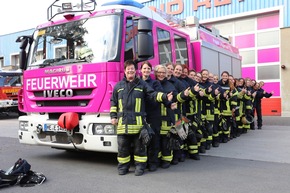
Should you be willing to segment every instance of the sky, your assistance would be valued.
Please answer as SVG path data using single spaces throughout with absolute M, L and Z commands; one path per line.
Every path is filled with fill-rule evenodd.
M 1 20 L 0 35 L 2 35 L 7 34 L 24 30 L 35 28 L 38 24 L 47 22 L 47 9 L 53 2 L 53 0 L 15 0 L 11 1 L 1 0 L 0 3 L 0 22 Z
M 1 20 L 0 35 L 2 35 L 17 32 L 34 28 L 38 25 L 47 22 L 47 10 L 50 5 L 55 1 L 53 0 L 12 0 L 14 1 L 8 0 L 0 0 L 0 22 Z M 98 1 L 102 2 L 103 0 L 96 0 L 97 4 Z M 145 0 L 137 0 L 140 2 Z

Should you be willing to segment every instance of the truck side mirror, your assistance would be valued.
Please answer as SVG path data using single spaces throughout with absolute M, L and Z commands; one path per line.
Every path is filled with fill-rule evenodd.
M 20 69 L 25 70 L 27 67 L 27 57 L 26 48 L 29 42 L 31 45 L 33 38 L 32 40 L 32 36 L 21 36 L 16 39 L 16 42 L 20 43 L 20 47 L 19 60 L 20 64 L 19 64 Z
M 152 21 L 148 20 L 148 18 L 140 18 L 138 22 L 138 45 L 137 49 L 138 53 L 138 62 L 146 60 L 151 57 L 153 57 L 154 53 L 153 41 L 152 32 Z
M 19 53 L 19 68 L 23 70 L 25 70 L 27 67 L 27 62 L 26 61 L 27 55 L 25 50 L 21 50 Z

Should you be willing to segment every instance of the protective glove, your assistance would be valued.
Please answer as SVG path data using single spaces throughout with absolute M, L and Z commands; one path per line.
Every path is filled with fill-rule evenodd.
M 178 136 L 170 131 L 169 131 L 167 135 L 167 136 L 169 139 L 167 144 L 167 148 L 170 150 L 180 150 L 181 145 L 180 144 Z
M 192 126 L 192 125 L 191 121 L 187 118 L 188 117 L 182 116 L 183 126 L 184 129 L 186 134 L 188 135 L 189 131 Z
M 155 134 L 152 128 L 147 124 L 145 124 L 142 128 L 139 135 L 139 139 L 141 139 L 143 144 L 143 145 L 147 146 L 149 145 L 153 135 Z
M 190 128 L 189 123 L 184 123 L 183 126 L 184 130 L 186 134 L 187 136 L 189 132 L 189 126 Z
M 181 139 L 184 140 L 187 138 L 187 134 L 183 127 L 183 124 L 181 119 L 177 121 L 174 127 L 176 131 L 176 132 Z

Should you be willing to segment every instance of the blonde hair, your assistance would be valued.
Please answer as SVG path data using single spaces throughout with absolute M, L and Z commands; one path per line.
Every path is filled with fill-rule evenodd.
M 155 78 L 157 75 L 157 73 L 159 69 L 163 68 L 164 69 L 166 74 L 165 75 L 167 78 L 167 68 L 163 65 L 157 65 L 156 67 L 155 65 L 154 72 Z

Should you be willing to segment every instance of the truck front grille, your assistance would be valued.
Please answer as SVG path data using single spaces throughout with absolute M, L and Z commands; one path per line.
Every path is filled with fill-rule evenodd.
M 93 90 L 94 89 L 76 89 L 74 90 L 73 91 L 73 95 L 76 96 L 87 96 L 91 95 L 91 94 Z M 35 91 L 33 92 L 35 97 L 44 97 L 43 91 Z
M 62 97 L 44 97 L 44 92 L 42 91 L 35 91 L 33 92 L 35 101 L 36 101 L 36 105 L 39 107 L 85 107 L 89 105 L 90 99 L 87 98 L 92 94 L 93 89 L 74 89 L 73 92 L 73 97 L 66 98 Z M 59 100 L 56 99 L 60 98 L 59 99 Z

